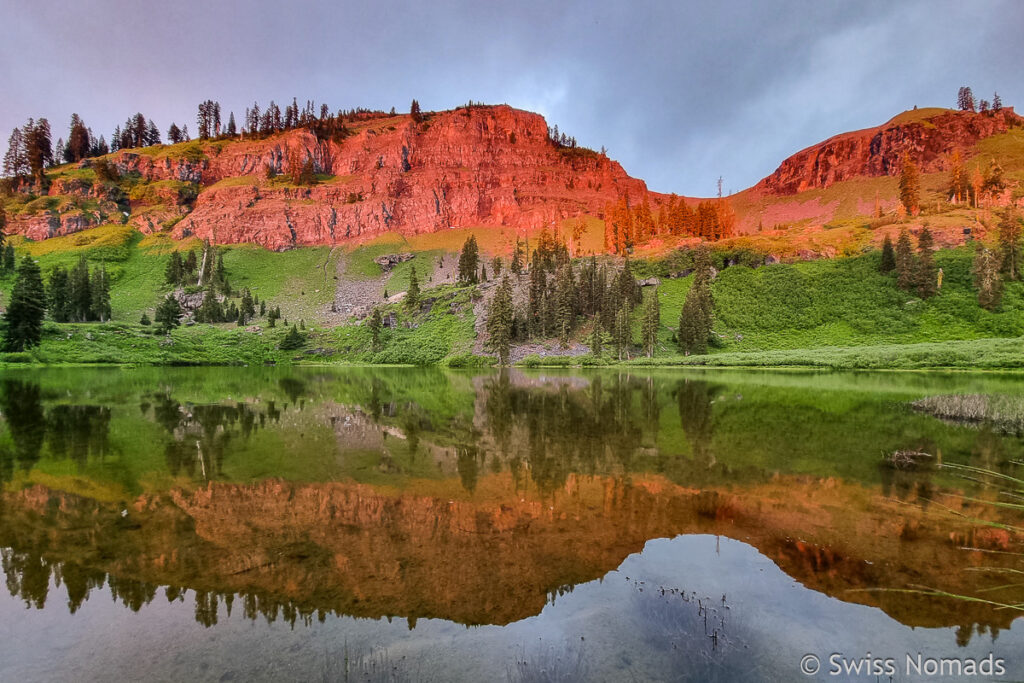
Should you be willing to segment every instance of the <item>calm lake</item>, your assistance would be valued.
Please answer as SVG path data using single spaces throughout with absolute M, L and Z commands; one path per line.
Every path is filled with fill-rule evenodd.
M 470 372 L 398 368 L 5 369 L 0 376 L 0 552 L 6 588 L 0 587 L 0 681 L 111 680 L 196 681 L 578 681 L 1021 680 L 1024 668 L 1024 437 L 1019 419 L 958 421 L 917 410 L 910 402 L 929 396 L 987 394 L 1013 404 L 1024 399 L 1024 378 L 1000 375 L 719 371 Z M 893 466 L 883 460 L 895 451 L 927 452 L 933 459 Z M 1004 668 L 979 677 L 951 667 L 987 666 Z

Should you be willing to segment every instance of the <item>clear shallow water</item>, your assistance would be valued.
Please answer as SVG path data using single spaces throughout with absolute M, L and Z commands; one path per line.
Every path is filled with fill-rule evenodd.
M 991 506 L 1006 490 L 992 477 L 950 468 L 911 473 L 879 466 L 883 452 L 912 447 L 941 455 L 942 461 L 1019 477 L 1024 440 L 994 426 L 953 424 L 911 411 L 906 402 L 925 395 L 981 392 L 1020 396 L 1020 380 L 993 376 L 718 372 L 469 374 L 407 369 L 145 369 L 17 372 L 0 378 L 0 543 L 8 589 L 0 592 L 0 677 L 4 680 L 346 680 L 422 680 L 800 680 L 800 659 L 811 652 L 822 659 L 821 680 L 876 680 L 872 675 L 826 676 L 829 655 L 892 657 L 903 681 L 906 656 L 1004 659 L 1009 681 L 1024 675 L 1024 633 L 1013 612 L 986 604 L 886 590 L 919 586 L 1006 603 L 1024 600 L 1008 570 L 1021 571 L 1017 510 Z M 983 516 L 1012 530 L 980 523 Z

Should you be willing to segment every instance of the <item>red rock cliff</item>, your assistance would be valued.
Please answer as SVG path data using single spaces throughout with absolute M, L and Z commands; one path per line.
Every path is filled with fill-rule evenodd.
M 475 225 L 509 226 L 529 230 L 549 226 L 555 221 L 585 213 L 596 214 L 623 195 L 639 196 L 647 191 L 644 182 L 629 177 L 617 162 L 589 151 L 558 149 L 548 141 L 544 118 L 503 105 L 439 113 L 416 125 L 407 115 L 371 120 L 341 142 L 320 141 L 309 131 L 297 130 L 265 140 L 208 146 L 203 159 L 160 159 L 125 151 L 116 156 L 116 164 L 123 171 L 139 171 L 146 179 L 196 182 L 203 186 L 192 212 L 175 226 L 174 237 L 198 236 L 220 243 L 252 242 L 277 250 L 299 245 L 323 245 L 363 239 L 390 231 L 411 234 Z M 335 176 L 310 188 L 265 180 L 267 166 L 288 174 L 290 151 L 313 157 L 318 171 Z
M 905 112 L 882 126 L 841 134 L 798 152 L 784 161 L 777 170 L 754 186 L 775 194 L 789 195 L 808 190 L 828 187 L 834 183 L 860 176 L 876 177 L 897 175 L 902 168 L 902 160 L 905 153 L 924 172 L 948 171 L 950 156 L 954 150 L 967 151 L 980 140 L 1007 131 L 1010 127 L 1022 125 L 1024 120 L 1009 107 L 996 112 L 977 113 L 948 110 L 925 110 Z

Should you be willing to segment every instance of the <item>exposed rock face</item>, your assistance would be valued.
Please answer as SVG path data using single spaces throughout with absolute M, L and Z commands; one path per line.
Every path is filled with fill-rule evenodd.
M 81 212 L 58 214 L 51 212 L 45 212 L 19 220 L 12 232 L 20 233 L 35 241 L 39 241 L 53 237 L 71 234 L 93 227 L 99 224 L 94 216 Z
M 497 225 L 533 230 L 582 213 L 600 213 L 606 204 L 628 194 L 637 198 L 647 191 L 644 182 L 629 177 L 617 163 L 600 154 L 556 149 L 547 139 L 547 125 L 541 116 L 498 105 L 441 113 L 418 125 L 405 116 L 380 119 L 340 142 L 320 141 L 309 131 L 293 131 L 270 140 L 226 146 L 221 153 L 201 162 L 153 162 L 140 158 L 124 159 L 118 163 L 153 178 L 195 178 L 205 186 L 225 178 L 248 175 L 253 183 L 223 183 L 201 192 L 194 211 L 174 228 L 175 237 L 197 236 L 219 242 L 254 242 L 277 250 L 300 245 L 334 244 L 366 238 L 391 231 L 407 234 L 432 232 L 456 226 Z M 263 180 L 268 166 L 288 174 L 290 151 L 297 150 L 303 158 L 312 157 L 318 170 L 336 177 L 311 187 L 296 187 Z
M 944 110 L 936 115 L 913 121 L 913 116 L 902 115 L 881 126 L 838 135 L 795 154 L 784 161 L 776 171 L 755 186 L 776 194 L 790 195 L 807 190 L 828 187 L 837 182 L 860 176 L 893 176 L 901 172 L 904 153 L 924 172 L 948 171 L 950 154 L 955 150 L 966 151 L 981 139 L 1005 132 L 1011 127 L 1024 124 L 1024 120 L 1008 107 L 997 112 L 977 113 Z M 911 120 L 902 123 L 904 116 Z

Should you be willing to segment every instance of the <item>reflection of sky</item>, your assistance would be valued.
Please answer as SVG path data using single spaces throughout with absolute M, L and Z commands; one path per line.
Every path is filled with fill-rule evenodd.
M 889 656 L 902 660 L 906 651 L 934 656 L 981 657 L 991 652 L 1006 659 L 1010 677 L 1024 672 L 1024 631 L 1019 623 L 993 643 L 977 636 L 967 648 L 957 648 L 953 629 L 909 629 L 874 608 L 851 604 L 805 589 L 747 544 L 705 535 L 651 540 L 642 552 L 628 557 L 618 570 L 557 597 L 538 615 L 504 627 L 466 627 L 440 620 L 420 620 L 412 631 L 403 617 L 389 621 L 332 617 L 310 626 L 244 619 L 238 599 L 230 619 L 221 606 L 220 622 L 209 630 L 194 622 L 192 598 L 168 605 L 162 594 L 135 614 L 111 600 L 108 591 L 96 591 L 74 616 L 68 614 L 59 589 L 54 589 L 44 610 L 26 609 L 21 601 L 0 593 L 0 654 L 5 680 L 110 679 L 222 680 L 227 673 L 237 680 L 320 679 L 325 674 L 338 674 L 346 646 L 350 653 L 368 652 L 375 647 L 387 647 L 389 662 L 418 680 L 504 680 L 518 656 L 541 665 L 569 667 L 582 647 L 588 680 L 677 680 L 688 675 L 700 680 L 800 680 L 796 667 L 804 653 Z M 695 596 L 724 617 L 723 639 L 716 651 L 711 648 L 695 601 L 685 602 L 672 588 Z M 561 663 L 554 659 L 568 647 Z

